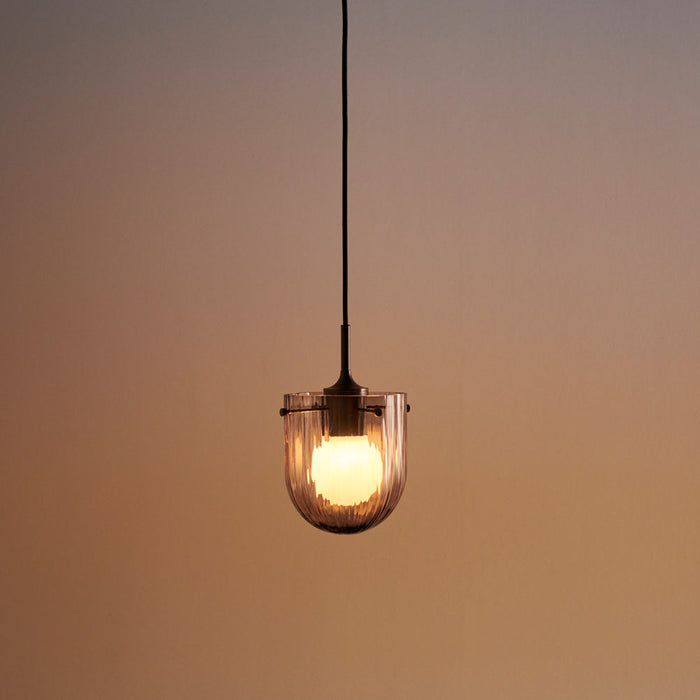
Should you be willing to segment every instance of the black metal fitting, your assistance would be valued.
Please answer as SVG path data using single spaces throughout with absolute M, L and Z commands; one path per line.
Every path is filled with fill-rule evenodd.
M 316 411 L 324 411 L 329 409 L 325 406 L 312 406 L 314 407 L 295 409 L 291 409 L 281 408 L 279 411 L 280 416 L 284 417 L 285 416 L 292 413 L 296 413 Z
M 379 406 L 369 406 L 359 409 L 361 410 L 370 413 L 374 414 L 375 416 L 380 417 L 383 415 L 383 407 Z

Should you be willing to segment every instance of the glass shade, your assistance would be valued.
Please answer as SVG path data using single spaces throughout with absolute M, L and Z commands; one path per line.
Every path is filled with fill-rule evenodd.
M 320 529 L 336 533 L 355 533 L 371 528 L 384 520 L 395 508 L 403 492 L 406 480 L 406 393 L 374 393 L 339 396 L 326 395 L 322 392 L 307 392 L 284 395 L 285 475 L 288 493 L 299 513 L 310 523 Z M 347 407 L 357 420 L 344 421 L 348 429 L 338 428 L 333 415 L 339 400 L 347 403 L 343 407 L 343 417 L 347 417 Z

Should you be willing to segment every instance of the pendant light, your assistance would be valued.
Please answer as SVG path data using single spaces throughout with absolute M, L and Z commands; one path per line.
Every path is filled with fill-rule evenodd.
M 341 370 L 337 382 L 321 391 L 286 394 L 281 412 L 284 420 L 286 486 L 291 499 L 300 514 L 312 525 L 329 532 L 349 534 L 364 531 L 382 522 L 395 508 L 403 492 L 406 479 L 406 414 L 410 409 L 404 392 L 372 392 L 355 382 L 350 373 L 350 327 L 348 323 L 347 188 L 348 111 L 347 98 L 347 49 L 348 27 L 347 0 L 342 0 L 343 27 L 342 50 L 342 112 L 343 116 L 342 167 L 342 272 L 343 322 L 341 328 Z

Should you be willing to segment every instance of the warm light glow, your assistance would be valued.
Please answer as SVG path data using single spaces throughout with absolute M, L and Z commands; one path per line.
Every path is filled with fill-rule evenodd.
M 382 483 L 383 469 L 381 454 L 376 446 L 370 445 L 368 437 L 364 436 L 351 436 L 333 437 L 323 440 L 321 446 L 315 447 L 312 457 L 311 477 L 315 484 L 317 493 L 335 505 L 351 506 L 367 501 Z

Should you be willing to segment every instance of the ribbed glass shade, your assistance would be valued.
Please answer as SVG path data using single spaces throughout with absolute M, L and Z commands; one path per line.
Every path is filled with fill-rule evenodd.
M 286 484 L 291 500 L 304 518 L 317 528 L 336 533 L 353 533 L 363 531 L 380 523 L 394 510 L 403 492 L 406 479 L 406 395 L 402 393 L 372 393 L 363 395 L 343 396 L 340 400 L 350 407 L 352 430 L 339 429 L 334 415 L 339 397 L 325 395 L 320 391 L 284 395 L 285 469 Z

